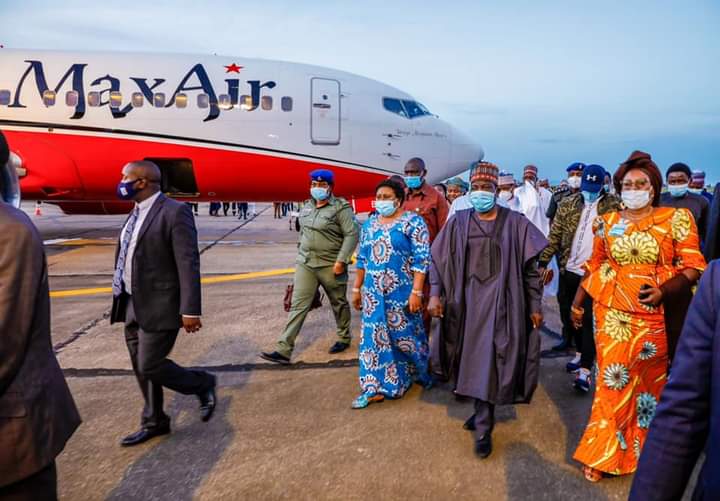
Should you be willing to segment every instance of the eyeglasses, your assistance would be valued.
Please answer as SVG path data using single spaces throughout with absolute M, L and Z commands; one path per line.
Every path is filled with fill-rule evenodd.
M 649 188 L 652 184 L 646 179 L 638 179 L 634 181 L 623 181 L 621 186 L 623 190 L 645 190 Z

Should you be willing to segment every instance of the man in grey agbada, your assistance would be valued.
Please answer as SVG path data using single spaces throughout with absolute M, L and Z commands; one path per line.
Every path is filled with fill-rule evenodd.
M 7 143 L 0 131 L 0 500 L 53 500 L 57 498 L 57 481 L 55 460 L 80 423 L 80 417 L 52 347 L 50 325 L 50 306 L 46 260 L 41 237 L 25 213 L 7 204 L 10 186 L 3 173 L 8 157 Z
M 286 326 L 278 341 L 274 352 L 261 352 L 260 357 L 274 363 L 289 364 L 295 342 L 313 302 L 316 292 L 321 284 L 328 297 L 336 319 L 338 339 L 328 351 L 332 354 L 339 353 L 347 349 L 351 343 L 350 324 L 351 320 L 349 304 L 347 298 L 348 266 L 359 239 L 359 228 L 351 206 L 346 200 L 333 195 L 334 173 L 326 169 L 319 169 L 310 173 L 310 185 L 311 200 L 307 201 L 300 211 L 299 220 L 301 232 L 293 286 L 292 303 Z
M 541 308 L 542 286 L 536 258 L 548 243 L 543 235 L 523 214 L 495 205 L 499 170 L 493 163 L 480 162 L 472 172 L 470 200 L 474 208 L 458 211 L 442 229 L 432 247 L 432 263 L 430 271 L 431 295 L 429 310 L 433 316 L 442 318 L 441 338 L 433 346 L 433 360 L 440 360 L 440 367 L 432 369 L 454 382 L 454 393 L 475 399 L 475 413 L 466 423 L 465 428 L 476 432 L 475 453 L 483 459 L 492 452 L 491 434 L 494 426 L 494 406 L 500 404 L 526 403 L 530 401 L 538 380 L 540 342 L 538 329 L 543 321 Z

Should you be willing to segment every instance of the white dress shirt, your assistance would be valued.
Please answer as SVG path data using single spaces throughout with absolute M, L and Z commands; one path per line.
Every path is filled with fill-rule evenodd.
M 135 205 L 139 212 L 129 244 L 123 271 L 122 279 L 124 284 L 124 289 L 128 294 L 132 294 L 132 265 L 134 253 L 137 242 L 139 232 L 150 210 L 161 193 L 159 190 L 157 193 Z M 124 226 L 121 235 L 124 233 L 126 225 Z
M 581 276 L 585 274 L 584 264 L 589 260 L 592 254 L 594 237 L 592 229 L 593 223 L 598 216 L 598 209 L 599 199 L 591 204 L 585 204 L 574 236 L 570 254 L 566 266 L 566 270 Z
M 457 211 L 469 209 L 473 208 L 469 198 L 469 194 L 465 194 L 455 199 L 452 203 L 447 217 L 448 219 L 456 213 Z

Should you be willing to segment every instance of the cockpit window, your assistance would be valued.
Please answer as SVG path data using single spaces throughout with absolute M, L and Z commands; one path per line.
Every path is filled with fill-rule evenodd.
M 383 105 L 384 109 L 392 113 L 397 114 L 406 118 L 408 117 L 406 112 L 400 100 L 398 99 L 384 97 L 383 100 Z
M 426 115 L 432 115 L 426 107 L 417 101 L 407 100 L 402 100 L 393 98 L 383 97 L 383 106 L 385 110 L 399 115 L 403 117 L 412 119 L 413 118 Z
M 403 100 L 404 106 L 410 118 L 414 118 L 419 116 L 428 115 L 432 114 L 420 103 L 416 101 Z

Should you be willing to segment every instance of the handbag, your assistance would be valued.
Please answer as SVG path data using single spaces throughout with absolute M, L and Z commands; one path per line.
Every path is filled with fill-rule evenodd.
M 285 312 L 290 312 L 292 305 L 292 299 L 294 288 L 294 284 L 290 283 L 286 288 L 285 296 L 283 302 Z M 315 293 L 315 295 L 311 304 L 310 311 L 320 308 L 323 305 L 322 300 L 324 296 L 320 291 L 319 286 Z

